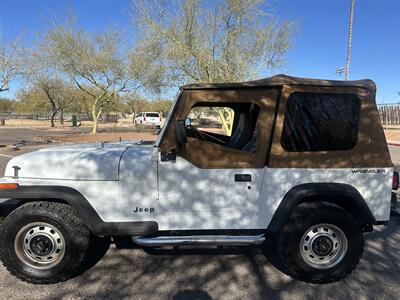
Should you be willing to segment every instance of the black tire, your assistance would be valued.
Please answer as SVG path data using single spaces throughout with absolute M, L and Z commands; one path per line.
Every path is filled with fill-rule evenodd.
M 71 206 L 62 203 L 44 202 L 39 201 L 24 204 L 12 212 L 4 221 L 0 228 L 0 259 L 11 274 L 22 280 L 35 284 L 51 284 L 64 281 L 78 274 L 87 264 L 87 260 L 91 238 L 91 234 L 88 228 L 79 217 L 76 212 Z M 54 265 L 37 268 L 37 262 L 30 263 L 29 257 L 26 250 L 17 250 L 20 243 L 14 241 L 19 241 L 18 236 L 25 228 L 29 228 L 30 224 L 48 224 L 49 228 L 53 228 L 60 233 L 63 240 L 63 256 L 60 255 Z M 22 244 L 27 240 L 22 239 Z M 27 229 L 27 233 L 31 230 Z
M 320 284 L 335 282 L 345 277 L 355 269 L 361 259 L 364 247 L 364 239 L 361 227 L 351 214 L 339 206 L 325 202 L 310 202 L 308 203 L 303 203 L 294 208 L 288 221 L 277 240 L 277 247 L 284 266 L 288 274 L 293 277 L 306 282 Z M 304 247 L 302 243 L 310 237 L 306 236 L 311 228 L 321 228 L 321 232 L 329 229 L 323 229 L 324 226 L 318 224 L 325 224 L 341 230 L 341 234 L 348 240 L 341 244 L 347 244 L 341 256 L 332 256 L 337 258 L 336 264 L 328 261 L 326 267 L 315 267 L 312 262 L 307 262 L 309 252 L 301 251 L 302 246 L 308 251 L 308 247 Z M 330 260 L 329 255 L 325 254 L 326 260 Z M 311 261 L 314 257 L 310 254 Z M 310 243 L 310 248 L 314 249 Z

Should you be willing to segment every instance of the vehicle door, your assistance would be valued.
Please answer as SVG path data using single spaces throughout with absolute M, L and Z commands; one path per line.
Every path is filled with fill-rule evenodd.
M 174 161 L 159 161 L 159 197 L 162 208 L 167 210 L 199 212 L 227 209 L 239 209 L 254 208 L 259 198 L 265 171 L 265 166 L 275 109 L 277 93 L 271 89 L 243 89 L 241 90 L 196 90 L 184 91 L 170 130 L 165 140 L 161 146 L 161 151 L 165 153 L 175 150 L 177 155 Z M 186 127 L 187 142 L 178 146 L 176 141 L 175 132 L 176 122 L 191 118 L 192 124 Z

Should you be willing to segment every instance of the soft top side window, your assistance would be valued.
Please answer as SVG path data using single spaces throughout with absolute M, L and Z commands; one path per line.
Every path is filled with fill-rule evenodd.
M 360 117 L 360 100 L 356 95 L 352 94 L 318 93 L 306 93 L 296 92 L 291 94 L 288 100 L 285 114 L 281 140 L 282 147 L 287 151 L 292 152 L 319 151 L 337 151 L 348 150 L 356 146 L 358 138 L 358 125 Z
M 258 105 L 251 103 L 222 103 L 218 103 L 218 106 L 208 103 L 197 103 L 190 111 L 188 116 L 192 121 L 191 125 L 187 129 L 187 135 L 197 139 L 222 145 L 231 148 L 244 151 L 249 151 L 254 153 L 256 148 L 256 131 L 255 131 L 259 110 Z

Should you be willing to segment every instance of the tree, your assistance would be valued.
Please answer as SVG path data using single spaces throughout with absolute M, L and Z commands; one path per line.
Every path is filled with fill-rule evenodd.
M 65 110 L 74 99 L 71 88 L 65 81 L 62 75 L 53 63 L 52 59 L 47 51 L 42 51 L 40 44 L 34 46 L 28 51 L 26 51 L 26 57 L 27 57 L 25 65 L 24 77 L 30 85 L 32 91 L 34 91 L 47 101 L 51 109 L 51 119 L 50 117 L 51 127 L 55 127 L 54 119 L 59 112 L 61 124 L 65 123 L 63 116 Z
M 50 108 L 49 104 L 43 96 L 42 90 L 34 89 L 30 88 L 28 89 L 20 89 L 16 96 L 16 101 L 14 107 L 15 111 L 19 113 L 36 113 L 51 112 L 51 108 Z
M 71 93 L 70 89 L 62 80 L 58 79 L 54 79 L 42 78 L 35 82 L 33 88 L 37 90 L 40 95 L 49 103 L 51 110 L 51 127 L 55 127 L 54 119 L 58 112 L 60 114 L 60 121 L 62 125 L 64 122 L 63 113 L 73 98 L 71 98 Z
M 8 99 L 4 98 L 0 98 L 0 113 L 5 112 L 12 112 L 14 108 L 15 101 Z
M 145 111 L 148 106 L 148 102 L 136 92 L 131 92 L 124 97 L 124 101 L 126 105 L 130 108 L 130 112 L 132 113 L 132 122 L 134 122 L 136 115 L 140 112 Z
M 98 121 L 109 103 L 114 100 L 117 94 L 127 90 L 132 77 L 129 73 L 129 68 L 128 59 L 121 49 L 121 34 L 115 30 L 109 30 L 105 32 L 96 34 L 88 32 L 77 26 L 74 20 L 70 19 L 66 24 L 56 24 L 48 31 L 43 40 L 42 47 L 43 51 L 46 52 L 51 59 L 54 66 L 71 78 L 78 88 L 93 99 L 91 111 L 93 122 L 93 128 L 92 133 L 97 133 Z
M 280 66 L 284 63 L 285 54 L 289 48 L 294 27 L 294 22 L 288 21 L 279 22 L 269 13 L 263 13 L 265 1 L 257 0 L 224 0 L 213 2 L 196 0 L 178 1 L 150 0 L 148 1 L 132 1 L 134 20 L 141 30 L 142 46 L 157 59 L 158 65 L 175 84 L 184 84 L 190 82 L 235 82 L 256 78 L 267 71 Z
M 54 119 L 59 112 L 61 124 L 63 124 L 63 114 L 73 98 L 73 89 L 60 79 L 42 79 L 30 84 L 28 88 L 20 91 L 17 95 L 16 109 L 20 112 L 30 113 L 45 112 L 51 112 L 50 123 L 51 121 L 51 127 L 55 127 Z
M 168 113 L 172 104 L 172 103 L 170 100 L 158 99 L 150 103 L 152 108 L 151 110 L 161 113 L 161 114 L 164 118 Z
M 16 38 L 15 40 L 7 42 L 8 41 L 2 40 L 0 42 L 0 93 L 9 89 L 10 82 L 20 75 L 22 71 L 21 58 L 21 53 L 22 49 L 21 44 L 21 38 Z

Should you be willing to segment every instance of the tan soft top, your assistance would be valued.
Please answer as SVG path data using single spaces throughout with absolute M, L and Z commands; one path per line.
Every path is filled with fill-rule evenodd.
M 176 149 L 177 153 L 195 165 L 201 168 L 260 168 L 266 166 L 273 168 L 380 168 L 393 167 L 375 101 L 376 86 L 372 80 L 345 81 L 301 78 L 284 75 L 277 75 L 272 77 L 258 80 L 238 83 L 226 83 L 194 84 L 182 86 L 180 95 L 176 103 L 176 112 L 164 127 L 164 131 L 157 145 L 165 152 Z M 361 111 L 358 128 L 357 144 L 349 150 L 335 151 L 288 151 L 283 148 L 281 141 L 287 103 L 290 95 L 297 92 L 304 93 L 322 93 L 355 94 L 360 100 L 360 107 Z M 257 125 L 257 148 L 255 153 L 251 153 L 208 142 L 203 142 L 194 138 L 188 138 L 188 142 L 177 147 L 174 130 L 175 120 L 184 120 L 194 105 L 201 102 L 213 103 L 234 102 L 241 102 L 244 100 L 259 103 L 261 113 Z
M 316 79 L 296 77 L 290 76 L 283 74 L 279 74 L 274 76 L 262 79 L 250 81 L 234 83 L 217 83 L 191 84 L 179 87 L 182 90 L 190 90 L 213 89 L 239 89 L 243 88 L 266 87 L 289 85 L 297 85 L 320 86 L 342 86 L 361 87 L 370 89 L 371 91 L 375 91 L 376 89 L 375 83 L 371 80 L 367 79 L 361 80 L 348 81 L 338 80 L 332 80 Z

